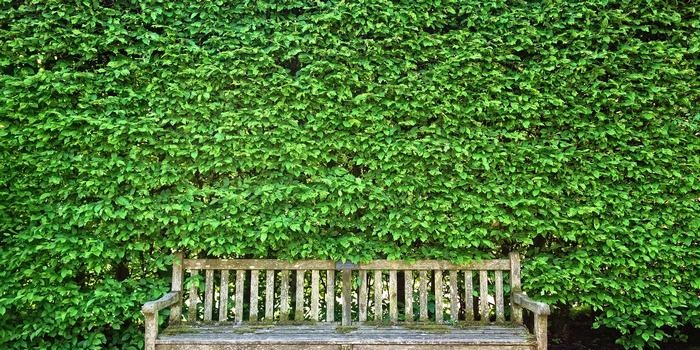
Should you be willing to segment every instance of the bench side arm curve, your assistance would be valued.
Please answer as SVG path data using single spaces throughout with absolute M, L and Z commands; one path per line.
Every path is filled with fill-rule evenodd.
M 534 333 L 537 343 L 538 350 L 547 350 L 547 316 L 550 315 L 550 308 L 548 304 L 536 301 L 527 296 L 524 292 L 515 292 L 513 295 L 513 303 L 522 307 L 530 311 L 534 314 Z
M 141 310 L 145 317 L 145 350 L 155 350 L 155 343 L 158 333 L 158 324 L 157 317 L 159 311 L 176 304 L 180 301 L 180 292 L 170 292 L 155 301 L 150 301 L 144 304 Z

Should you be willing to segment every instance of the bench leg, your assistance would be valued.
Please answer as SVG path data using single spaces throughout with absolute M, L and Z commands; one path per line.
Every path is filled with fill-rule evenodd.
M 145 350 L 155 350 L 155 342 L 157 335 L 158 327 L 155 313 L 146 313 L 145 316 Z
M 547 350 L 547 315 L 542 315 L 536 314 L 534 320 L 534 331 L 537 343 L 538 350 Z

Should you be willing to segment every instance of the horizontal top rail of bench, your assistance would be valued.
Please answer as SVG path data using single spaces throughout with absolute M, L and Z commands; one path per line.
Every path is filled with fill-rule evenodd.
M 329 260 L 305 260 L 295 261 L 260 259 L 184 259 L 183 264 L 184 269 L 209 270 L 284 270 L 341 270 L 345 269 L 356 270 L 507 270 L 511 269 L 511 261 L 507 259 L 481 260 L 463 264 L 456 264 L 442 260 L 423 260 L 409 261 L 387 260 L 376 260 L 365 263 L 356 264 L 350 263 L 339 263 Z

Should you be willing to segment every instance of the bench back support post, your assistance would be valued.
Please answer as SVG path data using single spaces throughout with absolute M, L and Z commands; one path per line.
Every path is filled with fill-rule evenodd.
M 511 314 L 512 322 L 516 324 L 523 324 L 522 311 L 522 307 L 514 302 L 513 297 L 514 293 L 522 290 L 521 285 L 521 275 L 520 268 L 521 270 L 520 257 L 517 252 L 512 252 L 509 254 L 510 260 L 510 272 L 511 294 L 511 304 L 512 312 Z
M 174 255 L 172 274 L 172 278 L 171 291 L 178 292 L 182 292 L 183 282 L 183 262 L 184 256 L 182 252 L 176 252 Z M 170 324 L 176 324 L 180 322 L 181 318 L 181 301 L 171 307 L 171 311 L 169 320 Z

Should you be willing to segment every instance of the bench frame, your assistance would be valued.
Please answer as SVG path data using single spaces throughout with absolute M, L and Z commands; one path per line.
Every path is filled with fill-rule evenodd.
M 255 271 L 255 277 L 258 270 L 314 270 L 314 280 L 312 285 L 318 299 L 318 270 L 327 270 L 329 280 L 333 281 L 334 271 L 339 270 L 342 276 L 341 304 L 342 308 L 342 326 L 352 325 L 351 314 L 351 286 L 352 271 L 358 271 L 366 279 L 367 272 L 375 270 L 375 277 L 380 276 L 382 270 L 391 271 L 390 279 L 391 299 L 391 318 L 393 323 L 396 319 L 396 271 L 421 271 L 421 285 L 425 279 L 424 270 L 434 270 L 442 275 L 442 270 L 471 270 L 480 270 L 481 286 L 480 296 L 488 293 L 488 287 L 483 282 L 486 277 L 486 270 L 496 270 L 496 280 L 501 284 L 496 293 L 500 293 L 500 310 L 497 315 L 497 320 L 503 321 L 503 294 L 501 270 L 510 271 L 511 303 L 511 322 L 517 325 L 523 325 L 522 309 L 526 309 L 534 314 L 533 331 L 538 350 L 547 350 L 547 317 L 551 311 L 547 304 L 532 300 L 521 290 L 520 257 L 517 251 L 509 254 L 509 259 L 477 261 L 469 264 L 457 265 L 445 261 L 431 260 L 423 260 L 411 262 L 379 260 L 363 264 L 339 263 L 323 260 L 305 260 L 293 262 L 277 260 L 255 260 L 197 259 L 185 259 L 182 253 L 175 253 L 173 265 L 171 291 L 159 299 L 145 303 L 141 310 L 145 318 L 145 350 L 155 350 L 158 333 L 158 312 L 166 308 L 171 308 L 169 325 L 179 324 L 182 318 L 183 276 L 185 270 L 207 270 L 207 288 L 210 295 L 212 288 L 211 283 L 213 270 L 226 270 L 226 282 L 228 282 L 228 270 L 238 270 L 238 277 L 246 270 Z M 364 282 L 360 293 L 360 300 L 364 290 L 365 310 L 365 320 L 360 315 L 360 322 L 366 321 L 366 312 L 367 286 Z M 488 301 L 481 297 L 479 304 L 481 312 L 488 311 Z M 333 322 L 333 308 L 329 307 L 326 322 Z M 425 288 L 421 286 L 421 298 L 426 297 Z M 421 320 L 423 319 L 424 305 L 421 299 Z M 333 294 L 326 294 L 326 300 L 333 300 Z M 207 300 L 209 311 L 211 315 L 211 300 Z M 442 314 L 438 318 L 435 323 L 442 323 Z M 242 323 L 242 316 L 237 316 L 237 323 Z M 220 318 L 227 319 L 225 312 Z M 297 285 L 303 282 L 303 276 L 301 282 L 297 278 Z M 196 289 L 189 292 L 196 295 Z M 379 302 L 379 311 L 381 314 L 381 302 Z M 438 286 L 442 289 L 442 279 Z M 236 304 L 242 305 L 241 299 Z M 254 286 L 257 290 L 257 279 Z M 488 321 L 481 321 L 485 325 Z M 479 349 L 491 348 L 487 346 Z

